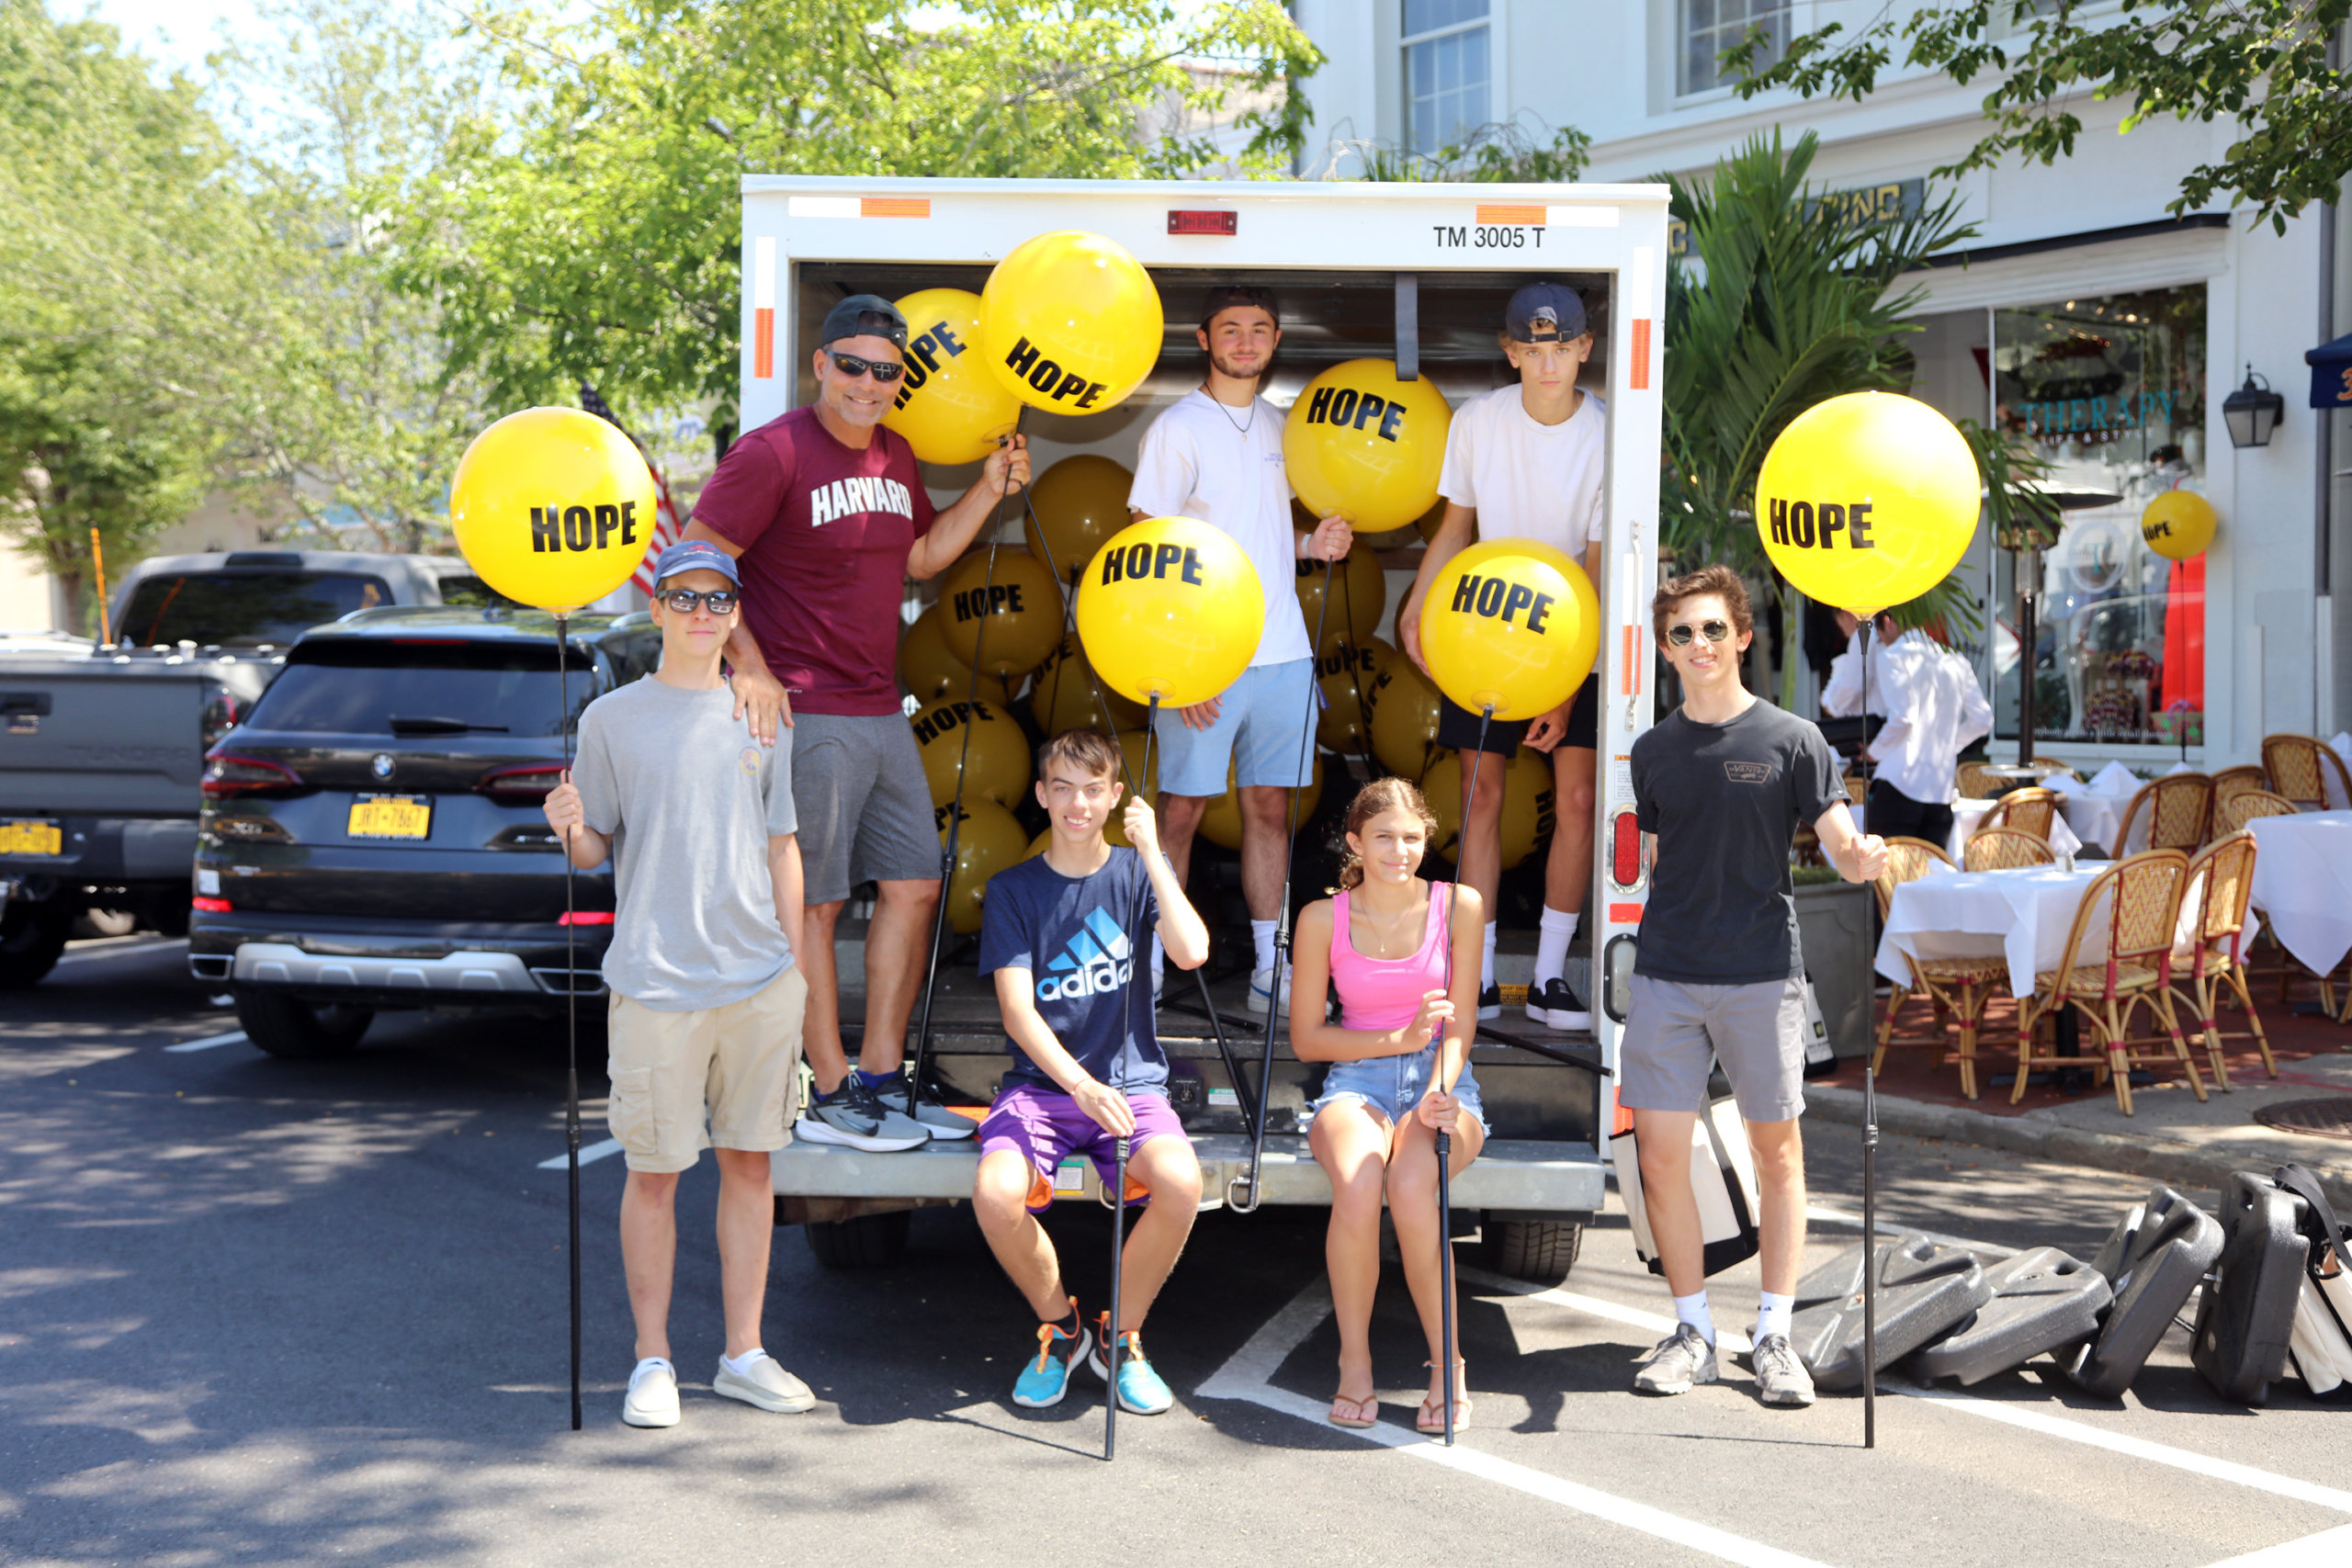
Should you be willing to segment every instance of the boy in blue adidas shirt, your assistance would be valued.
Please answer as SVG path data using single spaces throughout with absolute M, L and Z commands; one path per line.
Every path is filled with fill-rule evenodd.
M 1168 1062 L 1157 1040 L 1152 987 L 1135 962 L 1136 938 L 1155 931 L 1170 963 L 1193 970 L 1207 957 L 1207 933 L 1159 848 L 1151 807 L 1139 798 L 1126 804 L 1124 824 L 1133 850 L 1109 845 L 1102 831 L 1122 794 L 1119 751 L 1099 732 L 1077 728 L 1054 737 L 1038 750 L 1036 796 L 1051 816 L 1051 836 L 1045 852 L 989 879 L 985 894 L 979 970 L 994 978 L 1012 1061 L 979 1133 L 982 1153 L 974 1192 L 975 1213 L 996 1257 L 1038 1315 L 1037 1349 L 1014 1384 L 1015 1404 L 1047 1407 L 1063 1398 L 1072 1366 L 1084 1356 L 1098 1377 L 1107 1375 L 1107 1337 L 1122 1337 L 1118 1394 L 1123 1409 L 1146 1416 L 1168 1410 L 1173 1398 L 1140 1349 L 1138 1329 L 1182 1249 L 1197 1213 L 1202 1178 L 1193 1151 L 1167 1100 Z M 1102 1313 L 1091 1334 L 1064 1287 L 1054 1246 L 1034 1215 L 1052 1201 L 1054 1171 L 1073 1152 L 1090 1156 L 1105 1188 L 1115 1179 L 1115 1139 L 1130 1136 L 1129 1188 L 1151 1200 L 1127 1235 L 1121 1275 L 1121 1322 L 1114 1326 Z

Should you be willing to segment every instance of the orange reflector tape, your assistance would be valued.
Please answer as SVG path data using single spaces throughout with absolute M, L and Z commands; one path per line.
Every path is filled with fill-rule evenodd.
M 775 310 L 771 308 L 755 309 L 753 355 L 753 375 L 755 378 L 774 378 L 774 344 Z
M 860 216 L 866 218 L 892 218 L 928 219 L 931 215 L 931 200 L 927 197 L 862 197 L 860 205 Z
M 1650 385 L 1652 321 L 1645 317 L 1632 321 L 1632 348 L 1629 373 L 1629 386 L 1634 389 L 1647 389 Z
M 1639 902 L 1610 903 L 1607 913 L 1608 921 L 1612 924 L 1639 925 L 1642 919 L 1645 906 Z
M 1638 695 L 1641 688 L 1641 628 L 1632 625 L 1621 626 L 1623 648 L 1621 657 L 1621 694 Z
M 1499 205 L 1481 204 L 1476 208 L 1476 221 L 1481 225 L 1546 225 L 1548 214 L 1546 207 L 1540 205 Z

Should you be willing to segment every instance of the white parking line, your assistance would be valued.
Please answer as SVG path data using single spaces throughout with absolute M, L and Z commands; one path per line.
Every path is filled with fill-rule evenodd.
M 2346 1526 L 2212 1564 L 2210 1568 L 2338 1568 L 2352 1558 L 2352 1526 Z
M 246 1042 L 248 1036 L 241 1031 L 167 1045 L 163 1048 L 167 1053 L 184 1054 L 208 1050 Z
M 580 1163 L 583 1166 L 622 1152 L 623 1145 L 618 1139 L 609 1138 L 583 1145 L 580 1152 Z M 545 1170 L 567 1169 L 569 1163 L 569 1151 L 537 1162 L 537 1168 Z

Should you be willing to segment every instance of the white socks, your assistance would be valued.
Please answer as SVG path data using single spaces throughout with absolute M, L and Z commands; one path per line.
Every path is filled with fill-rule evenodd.
M 1272 968 L 1274 961 L 1275 936 L 1277 922 L 1273 920 L 1261 920 L 1252 919 L 1250 925 L 1255 954 L 1252 972 L 1263 972 Z
M 1532 976 L 1533 988 L 1540 991 L 1547 981 L 1564 977 L 1568 950 L 1580 923 L 1580 912 L 1562 912 L 1545 906 L 1541 914 L 1539 945 Z
M 1490 920 L 1484 926 L 1480 987 L 1482 990 L 1495 984 L 1498 925 Z
M 1759 1341 L 1768 1334 L 1787 1335 L 1790 1329 L 1793 1301 L 1793 1295 L 1759 1292 L 1759 1308 L 1755 1337 Z
M 1711 1348 L 1715 1345 L 1716 1337 L 1708 1305 L 1706 1292 L 1703 1288 L 1699 1292 L 1687 1296 L 1673 1297 L 1678 1322 L 1691 1325 Z
M 722 1355 L 721 1359 L 722 1365 L 730 1372 L 740 1377 L 748 1377 L 755 1362 L 768 1356 L 763 1348 L 755 1348 L 740 1358 Z

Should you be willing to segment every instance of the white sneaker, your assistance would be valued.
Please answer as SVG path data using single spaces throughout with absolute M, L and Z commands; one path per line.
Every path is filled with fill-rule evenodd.
M 631 1374 L 621 1412 L 624 1423 L 637 1427 L 669 1427 L 679 1424 L 681 1410 L 676 1376 L 673 1364 L 662 1358 L 646 1358 L 639 1362 Z
M 812 1408 L 816 1402 L 813 1393 L 798 1379 L 783 1368 L 763 1350 L 755 1352 L 749 1372 L 739 1374 L 729 1370 L 723 1357 L 712 1382 L 713 1393 L 776 1413 L 799 1413 Z
M 1272 965 L 1252 972 L 1246 1010 L 1253 1014 L 1265 1015 L 1271 1010 L 1274 974 Z M 1283 990 L 1285 998 L 1291 995 L 1293 981 L 1292 966 L 1284 964 L 1283 976 Z

